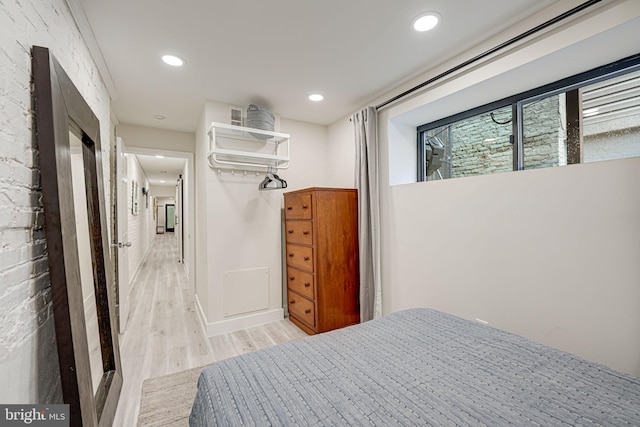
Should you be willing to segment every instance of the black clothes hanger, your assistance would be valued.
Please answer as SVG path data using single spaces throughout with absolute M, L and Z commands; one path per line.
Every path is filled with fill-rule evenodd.
M 259 191 L 271 190 L 282 189 L 287 188 L 287 182 L 279 177 L 275 172 L 273 168 L 269 167 L 268 171 L 263 181 L 258 186 Z

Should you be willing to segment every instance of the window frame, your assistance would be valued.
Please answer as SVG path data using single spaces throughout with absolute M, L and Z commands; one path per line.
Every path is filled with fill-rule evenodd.
M 524 105 L 531 103 L 544 98 L 574 90 L 612 78 L 629 73 L 640 70 L 640 53 L 639 53 L 614 62 L 532 89 L 495 101 L 421 125 L 417 127 L 417 182 L 426 181 L 424 151 L 424 133 L 434 129 L 452 124 L 511 105 L 513 122 L 512 121 L 513 171 L 525 170 L 523 143 L 523 115 Z

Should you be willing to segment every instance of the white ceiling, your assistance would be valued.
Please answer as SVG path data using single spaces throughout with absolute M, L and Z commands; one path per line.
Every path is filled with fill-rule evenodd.
M 272 0 L 250 1 L 192 0 L 185 2 L 173 0 L 72 0 L 82 7 L 106 64 L 115 90 L 113 108 L 119 120 L 124 123 L 193 132 L 207 99 L 244 107 L 251 103 L 257 103 L 286 118 L 326 125 L 355 111 L 380 94 L 395 87 L 552 4 L 555 0 L 321 0 Z M 425 11 L 437 11 L 442 17 L 441 24 L 432 32 L 416 33 L 409 27 L 413 18 Z M 166 53 L 179 55 L 188 61 L 183 68 L 166 66 L 159 58 Z M 311 103 L 306 97 L 313 92 L 323 93 L 326 99 L 320 103 Z M 155 119 L 156 114 L 166 116 L 162 121 Z
M 183 171 L 185 166 L 186 160 L 182 158 L 173 158 L 167 157 L 161 158 L 151 155 L 145 155 L 137 154 L 136 156 L 140 165 L 145 172 L 151 185 L 158 186 L 175 186 L 180 175 Z

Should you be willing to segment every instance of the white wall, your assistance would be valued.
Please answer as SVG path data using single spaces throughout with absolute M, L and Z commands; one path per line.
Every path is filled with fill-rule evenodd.
M 388 157 L 385 161 L 385 165 L 388 165 L 388 180 L 383 180 L 391 185 L 396 185 L 417 182 L 417 157 L 418 153 L 417 146 L 417 135 L 416 126 L 398 121 L 397 123 L 390 122 L 381 124 L 384 126 L 388 126 L 386 136 L 382 134 L 379 140 L 381 145 L 386 143 L 387 149 L 383 151 L 388 153 Z M 386 116 L 381 116 L 382 121 L 386 119 Z
M 227 169 L 213 170 L 205 163 L 209 143 L 206 131 L 212 121 L 228 123 L 229 106 L 209 101 L 205 107 L 196 136 L 196 218 L 199 229 L 196 239 L 197 250 L 196 281 L 197 296 L 208 334 L 212 335 L 227 331 L 282 318 L 281 224 L 283 198 L 281 190 L 259 192 L 257 187 L 264 177 L 264 173 L 232 173 Z M 276 130 L 291 134 L 291 168 L 277 172 L 289 185 L 286 191 L 313 186 L 325 186 L 329 185 L 326 127 L 283 119 L 276 122 Z M 225 295 L 223 291 L 223 278 L 231 272 L 247 271 L 268 267 L 268 309 L 224 317 Z
M 176 185 L 157 185 L 151 184 L 151 195 L 159 197 L 175 197 L 176 193 Z
M 129 148 L 133 147 L 188 152 L 193 153 L 195 149 L 195 136 L 193 133 L 154 128 L 124 123 L 119 123 L 117 127 L 117 132 L 118 136 L 122 137 Z
M 628 372 L 640 375 L 640 253 L 640 200 L 637 196 L 637 184 L 640 180 L 640 159 L 630 159 L 392 187 L 387 195 L 389 202 L 385 210 L 385 308 L 387 312 L 426 305 L 471 319 L 480 318 L 499 328 L 508 330 Z
M 195 175 L 195 196 L 194 200 L 195 216 L 195 222 L 198 226 L 198 233 L 194 234 L 195 244 L 195 297 L 200 317 L 204 325 L 208 324 L 209 312 L 209 286 L 208 282 L 209 278 L 208 263 L 209 227 L 207 221 L 207 182 L 208 166 L 206 158 L 209 146 L 207 132 L 209 125 L 213 120 L 212 108 L 216 105 L 210 107 L 208 102 L 204 108 L 197 126 L 195 137 L 195 157 L 194 161 Z
M 354 131 L 349 118 L 345 117 L 329 126 L 328 133 L 329 140 L 328 147 L 328 170 L 330 177 L 330 184 L 334 187 L 355 188 L 355 166 L 356 158 L 354 136 Z
M 60 0 L 26 0 L 18 2 L 2 2 L 0 16 L 0 98 L 0 377 L 3 385 L 0 389 L 0 403 L 49 403 L 62 401 L 52 309 L 40 192 L 38 154 L 34 135 L 30 84 L 31 76 L 30 49 L 34 44 L 50 48 L 101 122 L 102 156 L 105 181 L 109 179 L 110 102 L 108 92 L 99 77 L 99 73 L 64 1 Z M 109 200 L 110 187 L 105 185 L 105 197 Z
M 281 126 L 280 131 L 291 135 L 291 162 L 290 167 L 279 172 L 279 176 L 287 181 L 288 185 L 286 192 L 311 187 L 329 186 L 331 170 L 331 162 L 335 159 L 331 159 L 327 149 L 328 143 L 328 127 L 281 118 Z M 283 202 L 282 195 L 283 191 L 280 191 L 279 201 Z M 262 175 L 258 181 L 262 181 Z
M 636 33 L 640 19 L 640 3 L 633 1 L 615 1 L 570 23 L 486 61 L 380 113 L 381 182 L 405 185 L 382 185 L 383 312 L 387 313 L 415 306 L 430 306 L 470 319 L 480 318 L 496 326 L 640 377 L 640 232 L 640 202 L 637 185 L 640 180 L 640 158 L 414 184 L 415 178 L 401 177 L 403 158 L 409 168 L 415 167 L 415 155 L 405 148 L 415 144 L 415 126 L 637 53 Z M 520 24 L 521 30 L 535 26 L 531 21 Z

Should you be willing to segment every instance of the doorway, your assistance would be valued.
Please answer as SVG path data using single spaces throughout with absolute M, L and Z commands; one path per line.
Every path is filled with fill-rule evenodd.
M 125 144 L 122 138 L 117 137 L 113 150 L 111 174 L 112 190 L 112 256 L 114 263 L 114 286 L 117 297 L 120 332 L 124 332 L 129 314 L 129 302 L 132 283 L 157 231 L 156 223 L 160 210 L 156 200 L 160 198 L 172 199 L 176 198 L 176 182 L 180 177 L 185 189 L 181 193 L 181 208 L 185 213 L 173 222 L 174 230 L 182 226 L 183 230 L 180 255 L 183 266 L 188 275 L 191 287 L 195 288 L 194 271 L 194 239 L 195 232 L 194 209 L 190 208 L 194 197 L 193 153 L 136 147 Z M 134 214 L 132 205 L 136 195 L 138 199 L 138 214 Z M 135 179 L 141 191 L 133 193 L 132 188 Z M 134 159 L 144 176 L 140 175 L 137 168 L 130 168 Z M 172 200 L 168 203 L 174 204 L 175 214 L 178 214 L 177 201 Z M 158 160 L 158 164 L 148 164 L 149 159 Z M 162 206 L 162 217 L 166 216 L 166 208 Z M 165 226 L 166 217 L 158 225 Z M 128 227 L 129 222 L 135 222 L 134 227 Z
M 165 232 L 166 224 L 166 213 L 165 208 L 163 205 L 159 205 L 156 209 L 156 234 L 162 234 Z
M 165 219 L 165 230 L 168 232 L 174 232 L 175 230 L 175 205 L 173 204 L 169 204 L 165 205 L 166 212 Z

